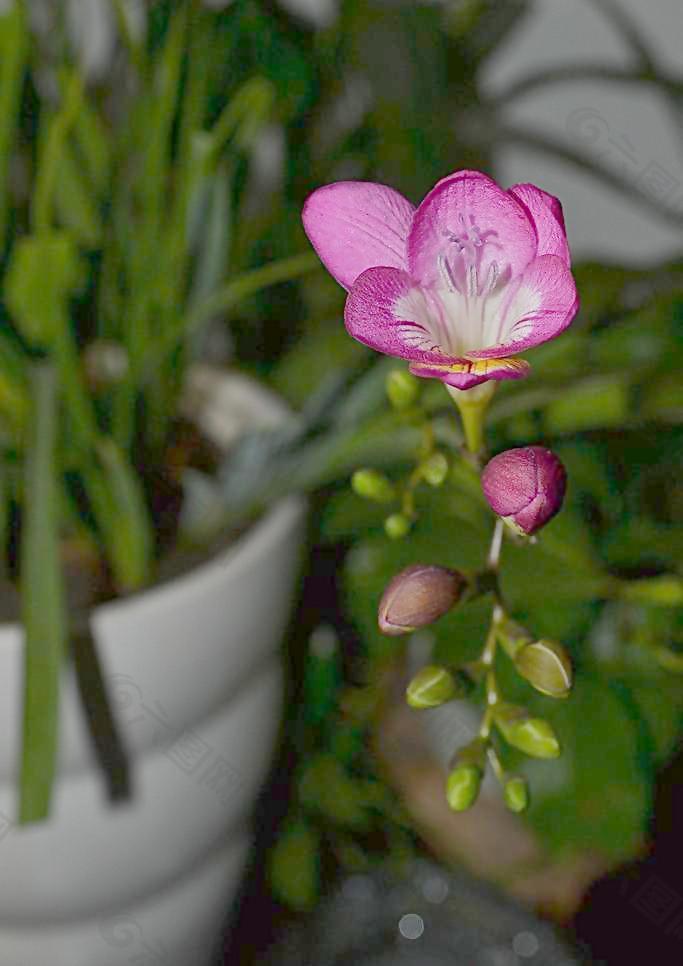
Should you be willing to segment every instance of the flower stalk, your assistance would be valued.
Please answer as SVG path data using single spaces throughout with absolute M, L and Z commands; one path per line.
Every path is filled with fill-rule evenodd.
M 432 623 L 461 599 L 493 595 L 491 623 L 480 657 L 470 667 L 471 677 L 484 685 L 485 707 L 477 739 L 459 753 L 446 781 L 446 798 L 456 812 L 469 808 L 476 801 L 487 760 L 500 782 L 507 805 L 515 813 L 526 809 L 529 793 L 523 776 L 507 776 L 492 744 L 493 725 L 509 744 L 537 758 L 558 756 L 560 746 L 549 723 L 505 702 L 494 671 L 499 643 L 518 671 L 542 695 L 565 698 L 573 682 L 569 659 L 559 642 L 535 639 L 509 618 L 498 578 L 505 526 L 528 539 L 561 509 L 567 475 L 558 457 L 539 445 L 500 452 L 486 465 L 485 419 L 498 380 L 524 378 L 531 368 L 517 354 L 556 337 L 570 324 L 579 309 L 560 201 L 531 184 L 519 184 L 505 190 L 479 171 L 457 171 L 438 182 L 417 207 L 389 186 L 353 180 L 326 185 L 311 193 L 302 212 L 303 226 L 322 263 L 347 293 L 344 321 L 350 336 L 381 353 L 408 362 L 409 374 L 394 369 L 385 385 L 393 410 L 420 414 L 417 385 L 410 376 L 441 380 L 459 409 L 464 438 L 463 457 L 479 474 L 482 493 L 496 517 L 485 567 L 455 588 L 453 573 L 435 566 L 417 565 L 398 574 L 384 592 L 379 610 L 379 627 L 385 634 L 400 635 Z M 414 494 L 420 482 L 441 487 L 452 469 L 446 456 L 435 449 L 432 427 L 428 421 L 414 468 L 398 492 L 399 509 L 384 520 L 389 537 L 404 537 L 417 517 Z M 407 686 L 407 701 L 413 708 L 433 707 L 458 696 L 450 669 L 430 665 L 422 669 Z M 392 486 L 374 479 L 365 497 L 392 500 Z

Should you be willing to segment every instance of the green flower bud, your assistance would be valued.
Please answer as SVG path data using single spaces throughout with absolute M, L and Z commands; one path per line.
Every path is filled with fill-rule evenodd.
M 449 806 L 452 810 L 458 812 L 467 810 L 474 804 L 478 796 L 483 776 L 483 770 L 474 764 L 459 764 L 449 773 L 446 784 L 446 795 Z
M 406 690 L 406 699 L 409 706 L 418 710 L 437 707 L 457 696 L 460 690 L 454 677 L 446 668 L 433 665 L 429 665 L 422 668 L 411 680 Z
M 419 380 L 406 370 L 396 369 L 390 372 L 386 380 L 385 387 L 387 395 L 392 406 L 397 410 L 405 410 L 416 402 L 419 392 Z
M 532 757 L 546 759 L 555 758 L 560 755 L 560 746 L 554 731 L 549 723 L 543 719 L 532 717 L 525 709 L 506 704 L 502 704 L 494 708 L 494 720 L 505 740 L 512 746 Z
M 447 459 L 443 453 L 439 452 L 435 452 L 419 466 L 421 476 L 430 486 L 437 487 L 441 486 L 447 477 L 449 466 Z
M 395 499 L 396 495 L 395 487 L 387 477 L 373 469 L 358 469 L 352 476 L 351 484 L 355 493 L 361 497 L 381 503 L 388 503 Z
M 523 677 L 538 691 L 548 696 L 556 698 L 566 698 L 570 692 L 573 681 L 573 673 L 569 657 L 562 645 L 555 641 L 543 639 L 521 647 L 513 661 L 519 674 Z
M 507 779 L 504 785 L 504 796 L 507 807 L 514 813 L 521 813 L 527 809 L 529 802 L 529 794 L 528 785 L 525 779 L 520 776 L 514 776 Z
M 459 602 L 467 582 L 460 572 L 434 565 L 416 564 L 408 567 L 392 578 L 381 598 L 378 609 L 378 622 L 380 630 L 385 634 L 394 635 L 404 634 L 433 623 Z
M 404 537 L 409 533 L 411 526 L 409 518 L 400 512 L 389 516 L 384 522 L 384 528 L 387 535 L 392 539 L 400 539 Z

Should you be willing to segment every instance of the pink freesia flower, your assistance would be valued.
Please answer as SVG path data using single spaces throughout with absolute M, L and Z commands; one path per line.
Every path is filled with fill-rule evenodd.
M 558 336 L 570 323 L 579 308 L 560 201 L 531 184 L 518 184 L 506 191 L 483 173 L 464 170 L 442 179 L 416 208 L 399 193 L 388 186 L 367 182 L 338 182 L 319 188 L 308 197 L 303 212 L 304 229 L 326 268 L 348 292 L 345 313 L 345 326 L 354 338 L 380 352 L 409 360 L 414 375 L 437 378 L 456 389 L 468 389 L 485 381 L 524 377 L 530 369 L 526 361 L 509 357 Z

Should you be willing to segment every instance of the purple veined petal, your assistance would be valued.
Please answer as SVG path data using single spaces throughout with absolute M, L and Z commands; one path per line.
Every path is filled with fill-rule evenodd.
M 364 271 L 351 288 L 346 303 L 344 317 L 346 327 L 350 335 L 358 341 L 386 355 L 422 362 L 447 364 L 455 360 L 442 351 L 433 335 L 434 323 L 430 318 L 430 309 L 424 294 L 412 281 L 407 273 L 392 267 L 375 267 Z
M 533 261 L 518 281 L 512 283 L 511 296 L 502 310 L 498 328 L 489 347 L 467 353 L 472 359 L 494 359 L 521 352 L 558 336 L 571 322 L 578 311 L 579 301 L 574 279 L 568 267 L 558 255 L 542 255 Z
M 388 266 L 400 269 L 406 269 L 406 242 L 414 214 L 414 206 L 398 192 L 387 186 L 370 182 L 354 181 L 342 181 L 323 186 L 312 193 L 305 202 L 302 214 L 303 225 L 307 235 L 321 260 L 332 276 L 346 289 L 350 289 L 358 276 L 367 269 L 376 266 Z
M 447 259 L 452 270 L 464 246 L 476 263 L 477 272 L 482 283 L 492 269 L 504 282 L 521 274 L 537 252 L 536 229 L 525 207 L 514 197 L 502 189 L 489 176 L 473 171 L 459 171 L 440 181 L 424 199 L 415 213 L 407 244 L 408 270 L 413 278 L 425 286 L 438 284 L 443 275 L 443 260 Z
M 566 265 L 570 266 L 570 254 L 566 236 L 566 232 L 561 204 L 557 198 L 529 183 L 513 185 L 508 191 L 526 208 L 536 228 L 538 239 L 538 246 L 537 255 L 552 254 L 562 258 Z
M 462 390 L 470 389 L 484 382 L 491 380 L 519 379 L 528 375 L 530 368 L 529 364 L 523 359 L 503 358 L 505 359 L 462 360 L 446 365 L 412 362 L 408 368 L 413 375 L 425 378 L 437 378 L 446 384 Z

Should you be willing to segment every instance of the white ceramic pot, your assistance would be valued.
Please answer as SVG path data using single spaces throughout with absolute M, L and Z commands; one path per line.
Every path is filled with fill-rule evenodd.
M 73 674 L 65 668 L 61 694 L 58 776 L 51 815 L 47 822 L 22 828 L 14 823 L 22 689 L 22 629 L 17 625 L 0 625 L 0 963 L 4 966 L 112 966 L 155 964 L 162 966 L 205 966 L 230 908 L 251 842 L 250 813 L 271 759 L 281 711 L 281 639 L 291 605 L 303 532 L 304 500 L 290 497 L 274 506 L 234 544 L 189 573 L 143 593 L 98 607 L 92 615 L 92 625 L 119 726 L 131 761 L 134 792 L 131 802 L 110 805 L 95 761 Z M 283 413 L 277 400 L 236 376 L 224 377 L 201 425 L 219 418 L 223 401 L 250 393 L 249 411 L 272 421 Z

